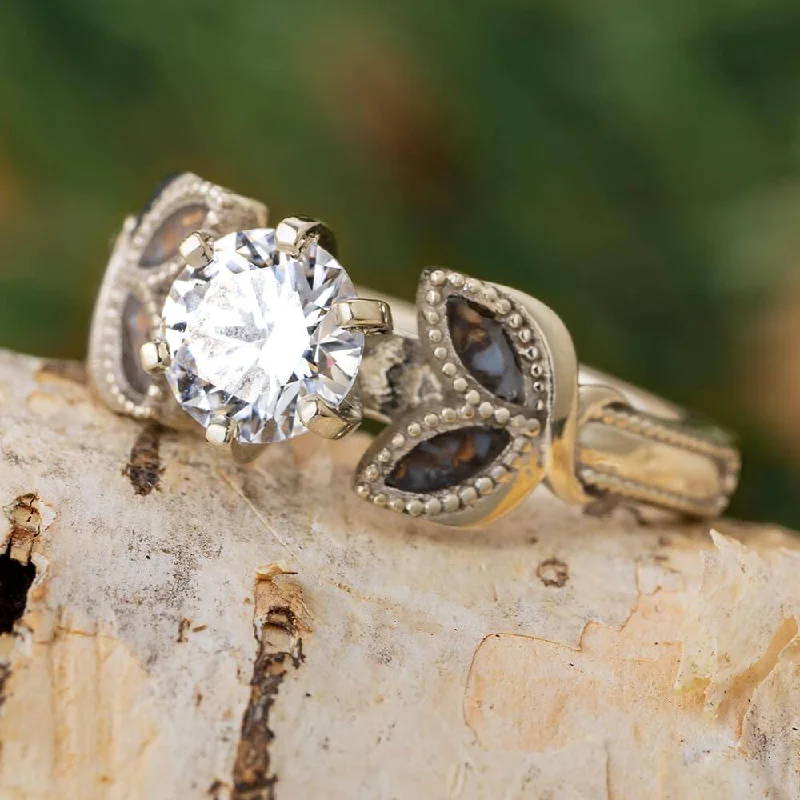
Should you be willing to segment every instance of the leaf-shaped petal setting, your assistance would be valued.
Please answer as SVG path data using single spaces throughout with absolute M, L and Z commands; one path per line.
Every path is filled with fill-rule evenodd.
M 356 471 L 354 482 L 358 495 L 378 506 L 415 516 L 432 516 L 445 515 L 447 524 L 455 524 L 454 513 L 467 511 L 507 488 L 524 464 L 538 463 L 537 444 L 542 430 L 538 419 L 519 414 L 513 417 L 505 406 L 485 402 L 477 408 L 467 405 L 458 408 L 427 405 L 411 411 L 387 427 L 373 442 L 364 455 Z
M 487 467 L 505 450 L 511 439 L 507 430 L 485 426 L 471 426 L 441 433 L 422 441 L 398 461 L 386 479 L 387 486 L 414 493 L 428 493 L 457 486 Z
M 418 321 L 420 338 L 432 364 L 444 377 L 444 392 L 452 391 L 474 401 L 495 401 L 534 415 L 544 424 L 551 397 L 551 365 L 548 347 L 536 321 L 527 309 L 504 291 L 503 287 L 445 270 L 423 271 L 418 292 Z
M 374 504 L 414 516 L 439 517 L 438 522 L 457 526 L 478 524 L 497 510 L 504 513 L 543 478 L 548 416 L 552 394 L 551 382 L 552 364 L 550 350 L 532 310 L 523 304 L 525 299 L 500 286 L 439 268 L 422 272 L 418 294 L 419 348 L 439 388 L 437 401 L 430 397 L 393 420 L 368 449 L 357 469 L 354 482 L 358 495 Z

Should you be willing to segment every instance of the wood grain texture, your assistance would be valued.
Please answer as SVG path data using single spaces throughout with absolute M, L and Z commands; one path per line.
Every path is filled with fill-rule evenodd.
M 485 532 L 448 531 L 372 508 L 350 494 L 349 476 L 367 437 L 329 444 L 306 439 L 272 448 L 254 465 L 239 467 L 195 436 L 167 432 L 112 415 L 94 401 L 79 369 L 0 353 L 0 536 L 9 555 L 0 561 L 0 586 L 21 601 L 0 641 L 0 797 L 15 800 L 63 798 L 447 798 L 800 798 L 800 594 L 798 541 L 781 529 L 721 522 L 714 536 L 704 527 L 640 526 L 623 510 L 600 519 L 556 502 L 542 489 L 506 520 Z M 25 557 L 36 571 L 29 588 L 6 577 Z

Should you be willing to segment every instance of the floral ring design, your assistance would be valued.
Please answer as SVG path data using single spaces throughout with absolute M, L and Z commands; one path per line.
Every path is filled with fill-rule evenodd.
M 577 363 L 573 342 L 562 320 L 545 304 L 517 290 L 441 268 L 425 269 L 420 280 L 416 307 L 368 292 L 361 296 L 340 261 L 334 233 L 321 222 L 303 217 L 286 218 L 270 228 L 265 205 L 183 172 L 163 183 L 139 214 L 129 217 L 116 241 L 96 305 L 90 342 L 89 371 L 101 398 L 116 411 L 178 428 L 202 426 L 209 443 L 230 448 L 237 461 L 252 461 L 266 446 L 310 432 L 334 440 L 351 433 L 365 416 L 385 423 L 357 466 L 353 486 L 360 497 L 378 507 L 457 527 L 484 525 L 501 518 L 543 481 L 557 497 L 571 503 L 635 506 L 640 514 L 653 510 L 702 517 L 715 516 L 725 508 L 738 480 L 739 456 L 728 433 L 696 421 L 671 404 Z

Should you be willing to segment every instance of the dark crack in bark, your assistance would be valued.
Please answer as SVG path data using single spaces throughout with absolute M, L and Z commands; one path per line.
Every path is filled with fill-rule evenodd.
M 37 504 L 39 497 L 34 491 L 19 496 L 3 510 L 10 525 L 6 551 L 0 555 L 0 634 L 12 632 L 15 624 L 22 616 L 26 608 L 28 592 L 36 576 L 36 568 L 31 559 L 33 546 L 42 529 L 42 517 Z
M 160 479 L 163 472 L 159 455 L 159 445 L 162 428 L 157 422 L 149 422 L 143 426 L 132 447 L 128 462 L 122 472 L 130 481 L 136 494 L 142 496 L 147 496 L 155 489 L 160 488 Z
M 275 789 L 278 777 L 272 769 L 270 747 L 276 736 L 270 726 L 270 718 L 281 684 L 289 672 L 298 668 L 305 659 L 302 635 L 309 630 L 296 612 L 304 610 L 299 589 L 294 583 L 279 587 L 270 580 L 258 582 L 256 589 L 256 609 L 254 625 L 257 649 L 250 686 L 250 698 L 242 720 L 241 735 L 234 767 L 231 800 L 275 800 Z M 280 593 L 285 589 L 285 602 L 281 602 Z
M 35 566 L 32 562 L 22 563 L 11 557 L 10 552 L 0 555 L 0 634 L 12 632 L 15 624 L 22 616 L 26 608 L 28 592 L 36 574 Z
M 11 669 L 10 664 L 0 663 L 0 711 L 2 708 L 6 699 L 6 685 L 11 673 Z

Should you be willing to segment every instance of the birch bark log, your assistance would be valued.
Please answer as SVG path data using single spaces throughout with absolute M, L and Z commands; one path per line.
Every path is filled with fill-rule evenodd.
M 650 798 L 800 798 L 800 551 L 795 536 L 773 527 L 720 522 L 716 534 L 704 526 L 640 526 L 624 511 L 601 519 L 564 506 L 540 490 L 506 521 L 483 533 L 451 532 L 373 509 L 350 494 L 349 474 L 366 440 L 360 434 L 334 445 L 305 440 L 270 449 L 257 464 L 241 468 L 190 435 L 169 433 L 112 415 L 93 400 L 80 367 L 0 353 L 0 536 L 5 554 L 0 559 L 0 797 L 15 800 L 122 798 Z

